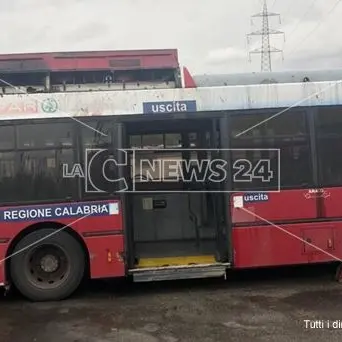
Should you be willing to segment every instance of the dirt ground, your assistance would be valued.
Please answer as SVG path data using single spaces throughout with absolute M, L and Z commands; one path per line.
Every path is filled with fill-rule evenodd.
M 125 282 L 91 282 L 70 299 L 56 303 L 31 303 L 14 294 L 0 300 L 0 342 L 151 342 L 178 342 L 277 341 L 342 341 L 342 285 L 332 281 L 333 274 L 331 266 L 304 268 L 241 273 L 228 280 L 202 280 L 147 284 L 133 284 Z

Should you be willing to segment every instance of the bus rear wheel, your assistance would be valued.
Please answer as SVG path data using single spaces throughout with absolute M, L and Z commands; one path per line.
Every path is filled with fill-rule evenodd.
M 77 289 L 81 282 L 85 271 L 85 256 L 81 246 L 71 235 L 63 231 L 57 232 L 52 229 L 42 229 L 33 232 L 22 238 L 16 245 L 10 258 L 10 272 L 12 281 L 21 294 L 33 301 L 51 301 L 64 299 L 69 296 Z

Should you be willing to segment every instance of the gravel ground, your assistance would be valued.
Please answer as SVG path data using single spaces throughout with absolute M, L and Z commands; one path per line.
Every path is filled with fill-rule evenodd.
M 277 341 L 342 341 L 342 285 L 332 281 L 333 269 L 329 266 L 239 273 L 227 281 L 219 280 L 205 280 L 169 282 L 149 284 L 132 284 L 127 282 L 91 282 L 70 299 L 56 303 L 31 303 L 14 294 L 1 299 L 0 324 L 0 342 L 157 342 L 178 342 Z

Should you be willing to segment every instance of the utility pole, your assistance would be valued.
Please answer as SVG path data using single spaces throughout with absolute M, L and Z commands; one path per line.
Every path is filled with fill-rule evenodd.
M 262 36 L 262 41 L 261 48 L 257 48 L 253 50 L 249 51 L 249 60 L 251 63 L 251 54 L 261 54 L 261 72 L 272 72 L 271 53 L 283 53 L 283 51 L 271 46 L 270 41 L 270 36 L 275 35 L 284 34 L 284 32 L 278 30 L 274 30 L 270 28 L 269 19 L 271 17 L 279 17 L 279 23 L 280 21 L 280 15 L 276 13 L 268 12 L 267 5 L 267 0 L 263 0 L 263 7 L 262 12 L 256 14 L 252 16 L 252 21 L 254 17 L 255 18 L 262 18 L 262 29 L 247 34 L 247 43 L 249 44 L 252 37 L 258 36 Z M 284 38 L 285 41 L 285 35 Z

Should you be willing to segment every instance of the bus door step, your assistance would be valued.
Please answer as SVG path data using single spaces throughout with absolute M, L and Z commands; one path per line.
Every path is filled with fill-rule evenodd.
M 128 272 L 133 275 L 133 280 L 136 282 L 142 282 L 161 281 L 183 279 L 210 278 L 221 277 L 225 277 L 227 269 L 229 266 L 229 264 L 223 264 L 219 263 L 217 264 L 203 264 L 180 266 L 155 267 L 149 268 L 142 268 L 132 269 Z

